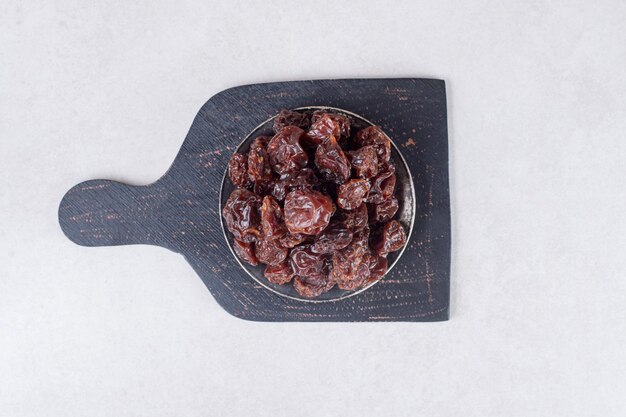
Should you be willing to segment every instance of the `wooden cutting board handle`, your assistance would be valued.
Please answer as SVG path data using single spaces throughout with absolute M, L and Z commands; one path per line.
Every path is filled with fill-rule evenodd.
M 135 244 L 155 244 L 159 245 L 162 241 L 163 230 L 159 230 L 158 226 L 163 224 L 155 218 L 159 213 L 154 206 L 167 197 L 157 193 L 159 187 L 151 186 L 133 186 L 110 180 L 91 180 L 76 185 L 67 192 L 61 202 L 58 214 L 61 227 L 66 236 L 77 244 L 85 246 L 105 246 Z M 156 231 L 147 229 L 146 226 L 157 227 Z

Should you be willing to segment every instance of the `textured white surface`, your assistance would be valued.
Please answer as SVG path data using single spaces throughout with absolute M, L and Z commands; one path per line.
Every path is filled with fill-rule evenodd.
M 342 416 L 617 416 L 626 413 L 626 165 L 626 3 L 622 1 L 503 2 L 234 2 L 180 1 L 164 2 L 54 1 L 24 2 L 11 0 L 0 3 L 0 416 L 9 416 Z M 102 177 L 143 184 L 157 179 L 170 165 L 198 109 L 211 95 L 227 87 L 254 82 L 316 78 L 426 76 L 446 79 L 448 88 L 453 214 L 452 318 L 449 322 L 430 324 L 276 324 L 241 322 L 222 311 L 182 257 L 157 247 L 82 248 L 64 238 L 56 222 L 57 205 L 65 191 L 80 180 Z

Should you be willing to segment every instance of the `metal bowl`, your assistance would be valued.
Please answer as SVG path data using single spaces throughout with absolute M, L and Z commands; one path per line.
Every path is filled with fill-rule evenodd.
M 264 265 L 253 266 L 243 262 L 236 255 L 231 244 L 233 237 L 226 228 L 221 215 L 222 209 L 228 197 L 235 188 L 229 180 L 227 167 L 223 177 L 220 193 L 220 219 L 225 239 L 232 254 L 244 271 L 261 286 L 283 297 L 299 301 L 316 303 L 342 300 L 360 293 L 375 285 L 378 281 L 373 282 L 355 291 L 342 290 L 336 287 L 314 299 L 303 298 L 297 293 L 291 284 L 283 285 L 271 284 L 263 275 Z M 415 217 L 415 193 L 413 180 L 407 164 L 395 142 L 391 139 L 391 160 L 396 167 L 396 189 L 395 194 L 399 203 L 399 208 L 395 217 L 403 226 L 407 232 L 407 243 L 412 233 Z M 354 113 L 339 108 L 319 106 L 310 106 L 292 109 L 298 111 L 308 111 L 321 110 L 345 115 L 350 119 L 352 128 L 356 131 L 375 124 Z M 261 124 L 249 133 L 237 147 L 236 152 L 246 153 L 254 138 L 263 135 L 274 136 L 273 127 L 274 116 Z M 394 267 L 404 251 L 406 245 L 401 250 L 388 255 L 388 274 Z

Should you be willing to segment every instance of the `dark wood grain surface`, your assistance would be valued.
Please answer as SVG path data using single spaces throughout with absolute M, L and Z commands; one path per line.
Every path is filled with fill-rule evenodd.
M 161 246 L 182 254 L 193 267 L 220 305 L 233 315 L 244 319 L 262 321 L 439 321 L 448 319 L 450 254 L 450 215 L 448 177 L 448 152 L 445 85 L 442 80 L 424 79 L 356 79 L 303 81 L 247 85 L 228 89 L 212 97 L 199 111 L 171 168 L 161 179 L 151 185 L 136 187 L 109 180 L 92 180 L 77 185 L 67 192 L 59 206 L 59 221 L 64 232 L 72 241 L 85 246 L 144 244 Z M 219 193 L 222 178 L 230 155 L 245 136 L 258 125 L 282 109 L 316 105 L 338 107 L 357 113 L 379 125 L 390 135 L 402 152 L 413 175 L 416 193 L 416 221 L 407 248 L 395 268 L 383 280 L 366 291 L 348 299 L 322 303 L 310 303 L 283 298 L 261 287 L 240 268 L 227 246 L 220 226 Z

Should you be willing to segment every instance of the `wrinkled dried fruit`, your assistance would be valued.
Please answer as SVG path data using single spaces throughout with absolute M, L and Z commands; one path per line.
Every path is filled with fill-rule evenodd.
M 329 264 L 325 255 L 313 252 L 310 245 L 305 244 L 292 249 L 289 256 L 294 273 L 299 276 L 306 277 L 307 282 L 319 283 L 319 282 L 327 279 L 329 271 L 328 270 Z
M 289 230 L 292 234 L 296 234 L 300 233 L 310 235 L 316 235 L 326 228 L 334 211 L 334 206 L 330 197 L 313 190 L 306 191 L 296 190 L 289 193 L 285 199 L 284 210 L 285 222 Z
M 251 145 L 249 153 L 248 152 L 247 168 L 249 180 L 253 182 L 264 182 L 272 179 L 272 173 L 267 151 L 267 145 L 269 138 L 265 136 L 260 136 L 255 139 Z
M 351 132 L 351 128 L 350 121 L 347 116 L 341 114 L 324 112 L 320 110 L 315 111 L 311 117 L 311 124 L 318 122 L 322 118 L 327 117 L 331 119 L 338 127 L 339 131 L 339 135 L 333 135 L 337 138 L 348 138 Z
M 284 236 L 280 237 L 277 241 L 279 245 L 285 248 L 292 248 L 306 241 L 308 235 L 300 234 L 292 234 L 288 231 Z
M 376 150 L 377 155 L 380 161 L 383 162 L 389 161 L 391 154 L 391 143 L 389 139 L 378 126 L 371 126 L 357 132 L 354 138 L 355 147 L 373 146 Z
M 232 183 L 236 186 L 240 187 L 244 187 L 248 184 L 247 163 L 248 158 L 244 155 L 239 153 L 234 153 L 229 162 L 229 177 Z
M 260 216 L 261 198 L 257 195 L 245 189 L 237 189 L 232 192 L 224 206 L 222 213 L 228 230 L 234 235 L 235 239 L 245 242 L 252 242 L 256 240 L 260 237 Z
M 262 201 L 261 214 L 261 223 L 264 239 L 271 240 L 279 238 L 287 233 L 287 230 L 284 222 L 283 211 L 277 201 L 272 196 L 265 196 Z
M 367 280 L 366 285 L 370 283 L 378 280 L 382 278 L 386 273 L 388 265 L 388 262 L 386 258 L 381 256 L 371 255 L 369 265 L 370 275 Z
M 387 169 L 387 170 L 380 172 L 377 176 L 372 179 L 372 184 L 368 195 L 365 199 L 366 202 L 376 204 L 380 204 L 382 203 L 393 195 L 396 181 L 395 170 L 391 169 Z
M 312 252 L 323 254 L 331 254 L 338 250 L 345 248 L 352 241 L 353 233 L 345 227 L 343 223 L 336 221 L 330 223 L 328 227 L 316 237 L 311 247 Z
M 356 210 L 350 211 L 340 211 L 337 217 L 339 221 L 343 223 L 346 228 L 354 232 L 358 231 L 364 228 L 368 225 L 368 212 L 367 207 L 365 203 L 362 203 Z
M 276 182 L 273 178 L 269 180 L 263 180 L 255 181 L 252 186 L 252 191 L 259 196 L 266 195 L 273 189 Z
M 344 291 L 354 291 L 381 279 L 388 270 L 387 253 L 403 248 L 407 238 L 401 224 L 393 219 L 401 205 L 395 195 L 395 167 L 391 161 L 391 142 L 378 126 L 368 127 L 351 135 L 351 122 L 347 115 L 316 111 L 311 114 L 283 109 L 274 119 L 274 137 L 260 136 L 253 140 L 247 153 L 235 153 L 228 162 L 229 177 L 235 188 L 222 208 L 223 223 L 233 236 L 232 248 L 239 259 L 252 265 L 264 264 L 264 277 L 273 284 L 282 285 L 292 282 L 295 290 L 304 298 L 318 297 L 335 286 Z
M 374 146 L 368 145 L 354 151 L 349 152 L 351 164 L 358 176 L 364 178 L 371 178 L 377 175 L 379 169 L 378 167 L 379 163 L 376 149 Z
M 346 210 L 352 210 L 357 208 L 362 204 L 370 189 L 370 183 L 365 179 L 352 179 L 343 184 L 339 187 L 339 191 L 337 199 L 337 202 L 340 207 Z
M 307 144 L 313 146 L 318 145 L 330 139 L 330 137 L 341 138 L 348 138 L 350 131 L 350 123 L 347 117 L 341 115 L 319 112 L 315 112 L 312 117 L 311 121 L 312 121 L 310 130 L 307 132 L 306 137 Z
M 370 231 L 369 227 L 366 227 L 354 233 L 352 243 L 358 246 L 368 249 L 368 242 L 370 235 Z
M 367 245 L 367 239 L 363 245 L 363 237 L 355 236 L 350 244 L 342 250 L 335 252 L 332 257 L 332 278 L 337 283 L 340 288 L 345 289 L 352 287 L 352 281 L 361 282 L 357 286 L 362 284 L 369 274 L 363 277 L 365 273 L 364 269 L 369 270 L 369 258 L 365 255 L 369 255 L 369 249 Z
M 302 277 L 297 276 L 294 280 L 294 287 L 298 294 L 306 298 L 313 298 L 317 297 L 323 293 L 328 292 L 336 284 L 331 281 L 321 284 L 313 284 L 308 282 Z
M 248 263 L 254 266 L 258 265 L 259 261 L 256 256 L 254 249 L 254 244 L 250 242 L 242 242 L 234 238 L 233 249 L 239 258 Z
M 380 256 L 385 256 L 389 253 L 399 250 L 403 247 L 406 242 L 406 235 L 403 227 L 398 221 L 392 220 L 376 231 L 370 239 L 370 246 L 375 253 Z
M 305 168 L 292 175 L 286 175 L 274 183 L 271 192 L 272 194 L 277 200 L 282 201 L 288 193 L 294 190 L 309 190 L 319 185 L 319 180 L 312 169 L 309 168 Z
M 289 126 L 295 126 L 300 128 L 304 130 L 308 128 L 310 124 L 310 118 L 308 114 L 284 109 L 279 112 L 279 113 L 274 120 L 273 129 L 275 133 L 279 133 L 284 127 Z
M 278 264 L 284 261 L 288 254 L 288 250 L 278 245 L 277 241 L 263 239 L 256 242 L 255 248 L 257 257 L 260 262 L 266 264 L 273 265 Z
M 292 280 L 294 273 L 290 262 L 286 260 L 278 264 L 272 265 L 267 265 L 264 272 L 264 276 L 268 279 L 269 282 L 280 285 L 286 284 Z
M 379 204 L 368 204 L 368 212 L 369 220 L 370 224 L 381 222 L 386 222 L 392 219 L 398 210 L 399 204 L 397 198 L 393 197 L 386 200 Z
M 333 135 L 328 140 L 318 146 L 315 155 L 315 164 L 323 178 L 334 183 L 341 184 L 348 180 L 350 176 L 350 163 Z
M 337 282 L 337 286 L 341 289 L 351 291 L 355 290 L 364 285 L 365 281 L 370 277 L 369 260 L 370 254 L 365 254 L 362 261 L 351 274 L 344 276 L 342 280 Z
M 304 135 L 304 131 L 298 127 L 294 126 L 286 126 L 271 139 L 268 145 L 267 150 L 271 166 L 275 172 L 281 175 L 294 173 L 307 165 L 308 161 L 308 156 L 302 147 L 300 140 Z

